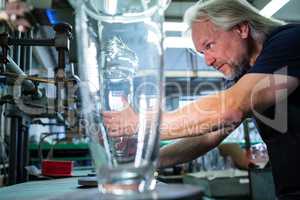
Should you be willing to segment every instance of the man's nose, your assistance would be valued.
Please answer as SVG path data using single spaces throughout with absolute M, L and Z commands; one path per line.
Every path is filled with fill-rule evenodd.
M 207 53 L 204 53 L 204 55 L 205 61 L 208 66 L 213 66 L 213 64 L 216 60 L 213 56 Z

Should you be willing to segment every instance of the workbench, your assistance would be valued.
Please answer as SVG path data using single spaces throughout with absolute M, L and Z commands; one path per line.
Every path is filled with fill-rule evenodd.
M 105 199 L 112 200 L 116 199 L 121 200 L 132 200 L 155 199 L 159 200 L 162 199 L 166 200 L 170 199 L 174 200 L 178 199 L 195 200 L 201 200 L 203 195 L 202 190 L 198 187 L 182 184 L 167 184 L 159 182 L 154 192 L 144 193 L 140 196 L 132 196 L 118 197 L 110 195 L 100 195 L 96 187 L 80 187 L 78 184 L 78 178 L 72 178 L 55 179 L 51 180 L 35 181 L 28 182 L 0 188 L 0 200 L 63 200 L 67 199 L 78 200 L 87 200 L 85 199 L 94 200 Z

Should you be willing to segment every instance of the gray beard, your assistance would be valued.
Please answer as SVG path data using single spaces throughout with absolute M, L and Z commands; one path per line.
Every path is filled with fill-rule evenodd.
M 224 75 L 224 78 L 229 81 L 235 81 L 237 80 L 242 76 L 249 70 L 247 69 L 249 68 L 245 67 L 245 65 L 241 65 L 237 67 L 233 73 L 227 76 Z

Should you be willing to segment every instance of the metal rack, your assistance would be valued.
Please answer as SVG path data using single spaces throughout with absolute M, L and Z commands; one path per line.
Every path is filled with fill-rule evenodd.
M 66 64 L 68 61 L 67 57 L 70 49 L 70 43 L 72 27 L 66 23 L 59 23 L 52 27 L 56 33 L 54 38 L 46 39 L 32 39 L 32 32 L 24 34 L 20 38 L 12 37 L 7 33 L 0 33 L 0 44 L 2 51 L 0 58 L 1 69 L 0 74 L 5 82 L 5 84 L 15 84 L 14 80 L 20 80 L 19 92 L 16 97 L 15 89 L 10 89 L 9 94 L 1 97 L 0 104 L 5 106 L 5 110 L 4 115 L 7 119 L 10 138 L 9 143 L 9 157 L 8 184 L 10 185 L 26 181 L 28 177 L 24 167 L 28 164 L 28 129 L 32 119 L 35 117 L 44 117 L 55 118 L 64 123 L 68 114 L 66 107 L 68 108 L 68 101 L 63 103 L 62 91 L 65 91 L 67 87 L 70 87 L 69 83 L 75 84 L 80 80 L 76 77 L 67 78 L 65 71 Z M 58 55 L 58 64 L 55 70 L 55 76 L 53 79 L 49 78 L 32 76 L 25 74 L 30 72 L 32 64 L 32 46 L 47 46 L 56 48 Z M 40 83 L 54 84 L 56 87 L 56 96 L 54 100 L 54 108 L 48 108 L 46 103 L 48 100 L 44 92 L 38 87 Z M 35 115 L 23 112 L 17 105 L 18 97 L 25 104 L 34 108 L 43 108 L 48 112 Z M 9 55 L 9 46 L 13 46 L 14 53 L 12 59 Z M 64 126 L 69 126 L 66 122 Z

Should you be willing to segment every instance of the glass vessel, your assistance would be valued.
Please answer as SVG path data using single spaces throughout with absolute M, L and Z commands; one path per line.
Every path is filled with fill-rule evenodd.
M 79 66 L 79 76 L 81 80 L 80 91 L 83 118 L 81 123 L 90 140 L 90 148 L 97 175 L 99 189 L 102 193 L 125 194 L 144 192 L 154 189 L 155 185 L 154 173 L 159 151 L 159 128 L 161 108 L 163 71 L 162 44 L 163 35 L 162 31 L 163 13 L 169 2 L 165 0 L 90 0 L 82 1 L 70 0 L 76 11 L 76 31 Z M 103 121 L 103 112 L 126 112 L 126 108 L 136 114 L 136 123 L 128 124 L 134 128 L 117 137 L 111 135 L 107 126 Z

